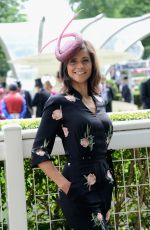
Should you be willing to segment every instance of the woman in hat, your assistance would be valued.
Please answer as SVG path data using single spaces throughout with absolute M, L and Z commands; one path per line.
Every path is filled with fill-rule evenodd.
M 32 167 L 38 167 L 51 179 L 56 183 L 59 189 L 59 200 L 62 210 L 72 229 L 77 230 L 108 229 L 108 223 L 110 216 L 112 193 L 114 182 L 110 167 L 107 161 L 107 150 L 113 130 L 112 124 L 105 111 L 105 106 L 101 97 L 99 97 L 99 84 L 101 77 L 95 50 L 92 44 L 88 41 L 83 40 L 78 34 L 71 34 L 75 39 L 66 43 L 62 49 L 60 49 L 60 40 L 67 35 L 61 34 L 58 40 L 58 44 L 56 50 L 56 58 L 61 62 L 60 73 L 64 83 L 65 93 L 54 96 L 51 96 L 46 103 L 39 128 L 35 138 L 32 150 Z M 66 156 L 66 163 L 61 173 L 51 162 L 51 152 L 56 135 L 61 138 Z

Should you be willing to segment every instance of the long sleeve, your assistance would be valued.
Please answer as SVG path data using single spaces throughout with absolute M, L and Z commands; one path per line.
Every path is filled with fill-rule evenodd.
M 33 145 L 32 152 L 32 167 L 36 167 L 39 163 L 49 160 L 51 160 L 51 156 L 50 156 L 54 143 L 56 135 L 59 135 L 60 137 L 61 119 L 62 119 L 61 114 L 60 104 L 55 103 L 53 98 L 50 98 L 47 104 L 48 104 L 48 106 L 46 105 L 42 116 L 40 125 L 37 132 Z M 59 114 L 60 114 L 60 116 L 56 116 Z

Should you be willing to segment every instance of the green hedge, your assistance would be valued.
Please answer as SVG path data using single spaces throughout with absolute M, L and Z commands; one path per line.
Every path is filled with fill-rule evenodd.
M 5 120 L 1 120 L 0 125 L 0 131 L 2 127 L 2 126 L 10 124 L 16 124 L 20 125 L 22 129 L 34 129 L 38 128 L 39 124 L 40 124 L 40 120 L 42 119 L 38 118 L 32 118 L 30 119 L 21 119 Z
M 140 110 L 136 110 L 138 111 L 130 112 L 120 112 L 114 113 L 116 112 L 110 113 L 109 112 L 109 116 L 112 121 L 118 121 L 133 120 L 146 119 L 150 119 L 150 110 L 146 110 L 142 111 Z M 5 120 L 1 120 L 0 125 L 0 131 L 2 127 L 3 126 L 9 124 L 18 124 L 20 125 L 22 129 L 34 129 L 38 128 L 41 119 L 39 118 L 33 118 L 29 119 L 23 119 Z
M 144 111 L 136 110 L 138 111 L 130 112 L 120 112 L 116 113 L 114 112 L 109 114 L 111 120 L 114 121 L 120 121 L 135 120 L 150 119 L 150 110 L 146 110 Z

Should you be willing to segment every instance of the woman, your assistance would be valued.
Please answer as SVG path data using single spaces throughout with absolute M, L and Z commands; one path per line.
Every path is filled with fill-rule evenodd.
M 72 229 L 77 230 L 108 229 L 107 223 L 110 217 L 110 212 L 113 184 L 113 178 L 109 166 L 106 159 L 107 149 L 112 133 L 112 124 L 106 114 L 103 100 L 98 96 L 99 92 L 99 86 L 100 76 L 98 64 L 94 48 L 90 42 L 81 39 L 80 44 L 71 50 L 61 58 L 56 54 L 57 59 L 61 61 L 60 74 L 64 82 L 65 92 L 66 93 L 50 97 L 46 103 L 39 128 L 33 145 L 32 154 L 32 167 L 38 167 L 50 178 L 56 183 L 59 189 L 59 200 L 62 210 Z M 56 167 L 52 164 L 50 155 L 56 135 L 61 137 L 67 160 L 62 173 L 58 171 Z

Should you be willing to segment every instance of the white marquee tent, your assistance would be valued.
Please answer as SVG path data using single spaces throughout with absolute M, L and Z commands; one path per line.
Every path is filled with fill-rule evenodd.
M 82 33 L 83 38 L 90 40 L 94 45 L 100 54 L 100 57 L 99 57 L 101 65 L 118 63 L 122 61 L 126 61 L 130 59 L 136 59 L 140 58 L 143 52 L 143 47 L 140 40 L 150 34 L 150 14 L 147 14 L 140 17 L 126 18 L 115 19 L 113 18 L 108 18 L 101 14 L 96 17 L 78 20 L 73 20 L 72 24 L 68 28 L 66 31 L 67 34 L 71 31 L 78 32 Z M 4 50 L 13 71 L 14 75 L 18 76 L 22 72 L 18 71 L 22 64 L 31 67 L 39 69 L 39 73 L 43 74 L 48 71 L 55 71 L 55 66 L 58 67 L 58 63 L 53 58 L 53 57 L 54 45 L 52 45 L 46 48 L 41 56 L 38 53 L 39 27 L 40 22 L 35 25 L 29 22 L 24 23 L 0 23 L 0 43 Z M 56 37 L 56 33 L 52 32 L 54 27 L 53 22 L 45 21 L 43 29 L 42 44 L 44 44 L 48 41 Z

